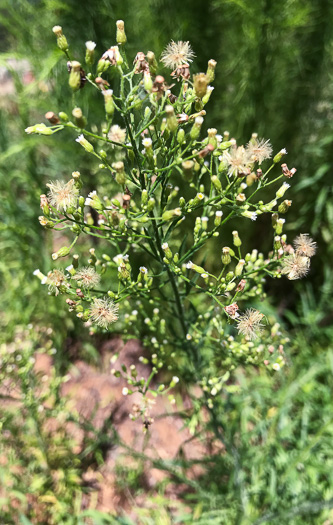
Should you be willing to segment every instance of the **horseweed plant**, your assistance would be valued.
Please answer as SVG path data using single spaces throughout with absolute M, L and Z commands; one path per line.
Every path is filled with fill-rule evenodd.
M 212 96 L 216 62 L 209 59 L 206 73 L 191 75 L 190 67 L 194 54 L 188 42 L 171 42 L 161 56 L 163 66 L 172 69 L 170 81 L 158 74 L 159 65 L 153 51 L 136 53 L 132 67 L 125 54 L 126 37 L 123 21 L 117 21 L 116 45 L 108 49 L 96 63 L 95 42 L 86 42 L 85 67 L 71 57 L 67 40 L 60 26 L 53 27 L 58 45 L 68 60 L 69 88 L 73 93 L 72 118 L 63 112 L 45 114 L 50 125 L 37 124 L 26 129 L 27 133 L 50 135 L 65 129 L 74 133 L 73 147 L 81 147 L 84 158 L 93 157 L 99 169 L 108 174 L 107 196 L 98 188 L 85 196 L 83 177 L 75 170 L 69 180 L 49 182 L 47 194 L 41 195 L 42 216 L 38 219 L 45 228 L 63 232 L 68 229 L 74 236 L 73 243 L 58 250 L 51 256 L 58 264 L 64 258 L 72 257 L 70 261 L 44 275 L 37 269 L 35 273 L 54 295 L 64 294 L 69 308 L 93 333 L 99 328 L 106 332 L 114 327 L 126 337 L 139 337 L 154 353 L 152 357 L 152 376 L 165 365 L 170 374 L 181 374 L 181 365 L 186 363 L 187 379 L 199 383 L 205 394 L 205 402 L 212 408 L 214 397 L 224 388 L 230 372 L 238 363 L 262 365 L 277 372 L 285 363 L 284 340 L 277 322 L 269 328 L 265 316 L 251 305 L 264 297 L 265 277 L 296 279 L 305 276 L 309 269 L 310 258 L 315 252 L 315 244 L 305 233 L 298 236 L 292 248 L 283 232 L 285 216 L 292 202 L 284 197 L 296 169 L 281 163 L 288 152 L 283 149 L 274 155 L 270 141 L 261 139 L 254 133 L 246 146 L 238 145 L 227 131 L 221 134 L 215 129 L 203 130 L 206 105 Z M 272 249 L 266 256 L 255 249 L 248 253 L 243 252 L 241 237 L 236 227 L 242 221 L 250 225 L 263 213 L 271 216 Z M 81 89 L 97 90 L 105 112 L 105 122 L 88 122 L 79 105 Z M 124 395 L 137 391 L 148 393 L 149 382 L 138 378 L 134 364 L 133 369 L 114 372 L 124 375 L 128 382 Z M 92 236 L 94 244 L 88 255 L 72 253 L 75 245 L 85 235 Z M 232 244 L 220 241 L 224 227 L 231 222 Z M 174 375 L 167 386 L 159 385 L 158 392 L 168 392 L 179 380 Z

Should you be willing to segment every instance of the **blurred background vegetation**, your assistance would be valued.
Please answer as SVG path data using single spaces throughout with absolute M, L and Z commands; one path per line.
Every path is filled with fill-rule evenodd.
M 206 124 L 222 132 L 226 129 L 241 143 L 247 142 L 252 132 L 271 140 L 276 152 L 284 146 L 288 152 L 287 165 L 298 168 L 289 194 L 294 203 L 288 213 L 287 232 L 291 239 L 300 232 L 311 234 L 319 246 L 308 279 L 291 287 L 287 284 L 274 287 L 269 283 L 271 298 L 268 307 L 278 309 L 281 321 L 290 333 L 293 348 L 290 369 L 278 380 L 253 374 L 239 379 L 244 388 L 221 405 L 224 412 L 228 453 L 208 468 L 209 475 L 191 498 L 198 518 L 182 518 L 184 523 L 246 523 L 324 524 L 333 524 L 330 500 L 333 496 L 333 465 L 332 446 L 333 430 L 331 390 L 332 386 L 333 316 L 332 298 L 333 216 L 333 82 L 333 0 L 181 0 L 147 0 L 143 2 L 106 0 L 95 2 L 48 0 L 0 0 L 0 186 L 1 248 L 0 341 L 10 341 L 17 326 L 35 322 L 53 326 L 59 347 L 78 335 L 74 323 L 31 274 L 37 268 L 46 273 L 50 268 L 51 237 L 38 224 L 39 198 L 47 181 L 78 169 L 90 175 L 94 167 L 79 165 L 79 151 L 72 147 L 65 132 L 43 140 L 23 133 L 26 126 L 43 121 L 47 110 L 71 112 L 72 101 L 68 91 L 66 65 L 62 54 L 56 47 L 52 27 L 59 23 L 63 28 L 74 56 L 83 55 L 85 40 L 97 41 L 97 57 L 114 42 L 115 20 L 125 19 L 129 56 L 152 49 L 158 56 L 170 40 L 190 40 L 198 59 L 194 61 L 193 72 L 204 71 L 209 58 L 217 59 L 218 66 Z M 81 106 L 88 118 L 101 110 L 96 102 L 88 104 L 82 91 Z M 159 523 L 152 515 L 141 517 L 143 523 Z M 263 249 L 267 240 L 263 237 L 261 241 Z

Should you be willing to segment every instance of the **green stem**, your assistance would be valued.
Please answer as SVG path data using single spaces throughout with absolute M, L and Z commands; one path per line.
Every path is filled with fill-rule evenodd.
M 145 189 L 146 187 L 144 175 L 142 172 L 141 167 L 140 155 L 137 147 L 136 142 L 131 129 L 131 126 L 126 115 L 124 115 L 124 119 L 127 131 L 133 148 L 134 154 L 139 171 L 140 177 L 140 181 L 142 189 Z
M 176 282 L 173 274 L 169 267 L 167 267 L 167 271 L 174 294 L 177 308 L 179 313 L 180 318 L 179 318 L 185 337 L 188 332 L 185 321 L 185 316 L 183 306 L 180 297 Z M 162 262 L 164 257 L 164 253 L 162 249 L 160 236 L 159 233 L 158 228 L 155 222 L 153 220 L 153 226 L 157 247 L 160 254 L 161 260 Z

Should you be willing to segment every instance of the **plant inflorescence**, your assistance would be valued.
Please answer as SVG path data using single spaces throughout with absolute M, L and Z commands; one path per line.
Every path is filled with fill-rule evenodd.
M 240 363 L 260 365 L 277 372 L 286 362 L 284 347 L 286 340 L 276 322 L 266 318 L 256 305 L 265 295 L 264 285 L 267 277 L 280 279 L 285 275 L 291 280 L 303 277 L 309 271 L 310 259 L 315 254 L 315 244 L 305 233 L 296 238 L 293 248 L 284 232 L 285 217 L 293 201 L 285 198 L 296 169 L 289 169 L 283 161 L 287 153 L 285 148 L 275 154 L 269 140 L 261 139 L 254 132 L 246 145 L 241 145 L 226 131 L 221 133 L 215 128 L 205 129 L 206 107 L 213 94 L 216 60 L 210 59 L 205 73 L 191 74 L 190 67 L 195 55 L 189 42 L 171 42 L 162 54 L 160 64 L 152 51 L 138 52 L 132 61 L 127 58 L 125 50 L 127 40 L 123 21 L 117 21 L 116 44 L 105 50 L 97 61 L 96 43 L 87 41 L 84 62 L 75 61 L 60 25 L 53 28 L 58 46 L 67 58 L 69 88 L 73 98 L 72 116 L 60 110 L 46 114 L 49 125 L 42 123 L 27 127 L 26 132 L 49 136 L 61 131 L 71 132 L 74 148 L 82 147 L 82 166 L 75 166 L 70 178 L 49 182 L 46 194 L 41 195 L 42 215 L 38 218 L 43 228 L 72 235 L 72 240 L 51 254 L 57 266 L 46 275 L 36 269 L 35 275 L 48 286 L 50 294 L 65 295 L 69 311 L 77 316 L 91 332 L 117 330 L 127 337 L 138 337 L 154 352 L 150 359 L 154 373 L 164 367 L 178 378 L 184 362 L 191 362 L 187 369 L 188 380 L 198 383 L 206 394 L 205 402 L 212 406 L 214 396 L 222 390 L 232 370 Z M 251 231 L 265 214 L 271 221 L 261 221 L 259 228 L 266 228 L 271 241 L 271 250 L 264 254 L 258 248 L 248 249 L 247 231 Z M 97 93 L 105 116 L 100 122 L 91 114 L 88 119 L 79 105 L 82 89 Z M 98 175 L 80 176 L 87 156 L 95 158 Z M 139 377 L 129 376 L 130 393 L 141 386 Z M 161 75 L 162 66 L 172 69 L 170 80 Z

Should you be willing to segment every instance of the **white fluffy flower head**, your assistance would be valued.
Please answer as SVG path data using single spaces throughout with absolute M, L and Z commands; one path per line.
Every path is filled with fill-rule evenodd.
M 246 310 L 246 312 L 239 317 L 237 321 L 238 324 L 237 327 L 239 334 L 243 335 L 251 340 L 256 339 L 262 330 L 262 319 L 264 318 L 264 314 L 255 309 L 251 308 L 251 309 Z
M 99 326 L 103 328 L 108 328 L 109 325 L 117 321 L 118 317 L 118 307 L 111 299 L 107 298 L 99 299 L 96 297 L 90 307 L 90 319 Z
M 174 69 L 181 65 L 186 64 L 192 62 L 195 56 L 193 51 L 188 41 L 180 41 L 176 42 L 172 41 L 167 45 L 161 56 L 161 60 L 167 68 Z
M 66 211 L 68 208 L 76 206 L 77 200 L 80 191 L 76 188 L 74 179 L 72 179 L 66 183 L 63 183 L 59 181 L 51 182 L 47 184 L 48 188 L 49 188 L 48 197 L 50 204 L 54 207 L 59 211 Z
M 119 125 L 113 125 L 110 130 L 108 134 L 108 139 L 114 142 L 123 143 L 125 142 L 126 138 L 126 130 L 121 128 Z
M 230 151 L 225 151 L 222 157 L 225 162 L 227 163 L 228 167 L 228 175 L 233 177 L 233 175 L 237 176 L 240 174 L 246 174 L 247 167 L 250 161 L 249 155 L 243 146 L 235 147 L 230 148 Z
M 95 270 L 92 266 L 91 266 L 80 269 L 72 278 L 79 282 L 79 284 L 86 288 L 93 288 L 99 284 L 100 280 L 100 276 Z
M 247 152 L 251 161 L 258 162 L 259 166 L 264 160 L 271 158 L 273 150 L 269 140 L 262 139 L 260 140 L 255 139 L 251 140 L 247 146 Z

